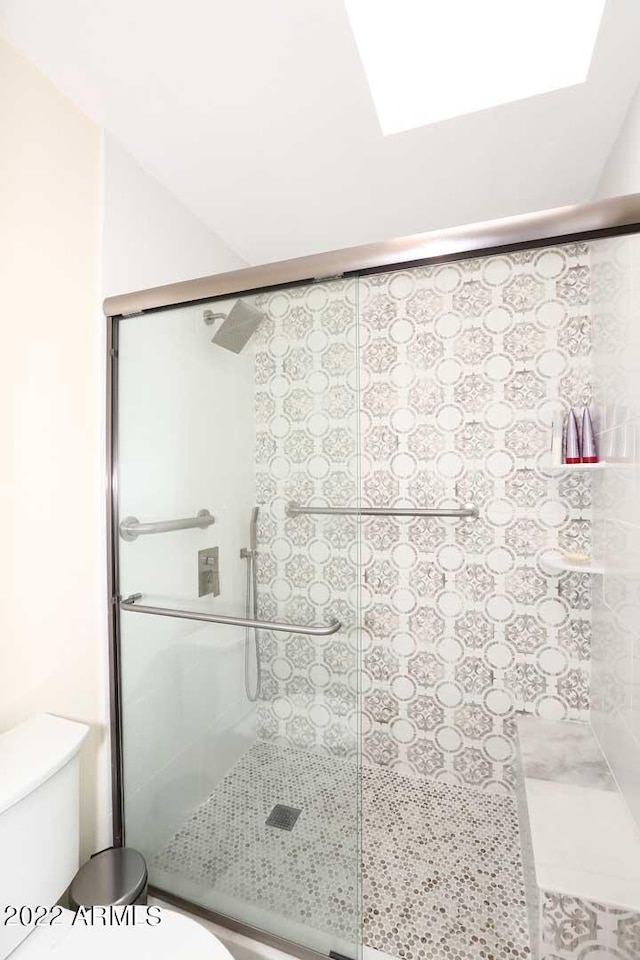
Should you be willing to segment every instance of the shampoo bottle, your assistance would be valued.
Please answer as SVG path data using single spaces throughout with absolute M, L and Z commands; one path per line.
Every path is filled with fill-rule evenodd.
M 583 463 L 597 463 L 598 459 L 592 422 L 588 406 L 585 406 L 583 411 L 582 424 L 582 447 L 581 454 Z
M 578 429 L 576 418 L 572 408 L 567 416 L 566 437 L 566 451 L 565 462 L 569 464 L 581 463 L 581 456 Z

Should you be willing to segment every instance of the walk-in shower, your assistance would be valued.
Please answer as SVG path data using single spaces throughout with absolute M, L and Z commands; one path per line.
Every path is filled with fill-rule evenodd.
M 640 956 L 640 823 L 637 672 L 637 454 L 628 452 L 640 418 L 640 337 L 637 331 L 640 197 L 630 197 L 198 280 L 109 300 L 112 653 L 115 840 L 142 849 L 157 893 L 300 954 L 356 958 L 364 948 L 409 960 L 582 960 L 595 955 L 631 960 Z M 549 451 L 554 413 L 591 405 L 602 449 L 623 451 L 606 464 L 557 465 Z

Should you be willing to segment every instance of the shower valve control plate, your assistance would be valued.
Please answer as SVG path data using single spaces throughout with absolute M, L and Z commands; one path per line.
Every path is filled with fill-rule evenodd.
M 198 551 L 198 597 L 209 595 L 218 596 L 220 592 L 219 563 L 219 547 L 213 547 Z

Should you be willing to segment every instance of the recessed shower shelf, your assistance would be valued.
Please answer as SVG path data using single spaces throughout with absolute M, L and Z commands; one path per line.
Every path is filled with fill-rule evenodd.
M 554 552 L 544 555 L 544 563 L 551 571 L 558 572 L 578 572 L 596 574 L 604 574 L 604 566 L 593 562 L 593 561 L 583 563 L 577 562 L 572 562 L 564 558 L 562 554 L 558 552 Z
M 638 469 L 639 464 L 629 461 L 605 461 L 596 463 L 585 463 L 554 465 L 546 465 L 542 467 L 543 472 L 568 474 L 574 472 L 587 472 L 606 470 L 625 470 Z
M 601 470 L 612 466 L 613 464 L 606 462 L 600 462 L 596 463 L 581 463 L 573 464 L 551 465 L 546 466 L 542 469 L 554 472 L 561 472 L 565 473 L 579 471 L 588 471 L 586 472 Z

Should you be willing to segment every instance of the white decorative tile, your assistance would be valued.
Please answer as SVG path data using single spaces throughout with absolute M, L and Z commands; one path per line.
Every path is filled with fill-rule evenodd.
M 312 299 L 302 287 L 258 297 L 269 322 L 256 349 L 257 379 L 256 408 L 270 442 L 258 440 L 259 490 L 269 528 L 259 543 L 266 553 L 274 539 L 289 544 L 289 557 L 264 566 L 259 589 L 275 614 L 320 621 L 333 615 L 363 626 L 362 684 L 366 695 L 364 748 L 367 760 L 419 776 L 439 776 L 491 790 L 511 787 L 513 775 L 509 750 L 495 748 L 501 736 L 513 744 L 513 718 L 516 708 L 545 717 L 587 718 L 589 706 L 590 580 L 582 575 L 549 576 L 538 568 L 540 554 L 552 547 L 586 547 L 590 536 L 590 478 L 549 475 L 539 465 L 548 445 L 548 405 L 559 400 L 578 405 L 590 392 L 592 326 L 588 301 L 589 246 L 574 245 L 381 274 L 358 280 L 359 316 L 353 280 L 315 285 Z M 319 641 L 306 661 L 289 661 L 295 682 L 276 676 L 267 660 L 260 709 L 263 736 L 355 756 L 358 702 L 327 694 L 341 677 Z M 341 506 L 354 503 L 359 493 L 373 506 L 475 502 L 482 512 L 478 522 L 372 520 L 359 526 L 342 519 L 312 518 L 283 519 L 278 503 L 288 499 Z M 311 553 L 313 544 L 326 543 L 332 560 L 320 563 Z M 279 656 L 287 659 L 287 636 L 272 635 Z M 361 536 L 364 571 L 356 570 L 354 546 Z M 358 577 L 364 581 L 364 609 L 357 611 Z M 325 584 L 323 603 L 314 602 L 313 584 Z M 359 394 L 351 373 L 359 363 L 363 386 Z M 358 489 L 356 465 L 362 450 L 362 489 Z M 359 322 L 361 354 L 350 334 Z M 290 345 L 285 354 L 271 349 L 282 342 Z M 460 562 L 446 561 L 453 547 Z M 358 408 L 364 433 L 356 432 Z
M 543 894 L 542 911 L 542 943 L 541 960 L 594 960 L 607 957 L 613 960 L 636 960 L 640 954 L 640 914 L 577 897 L 547 892 Z

